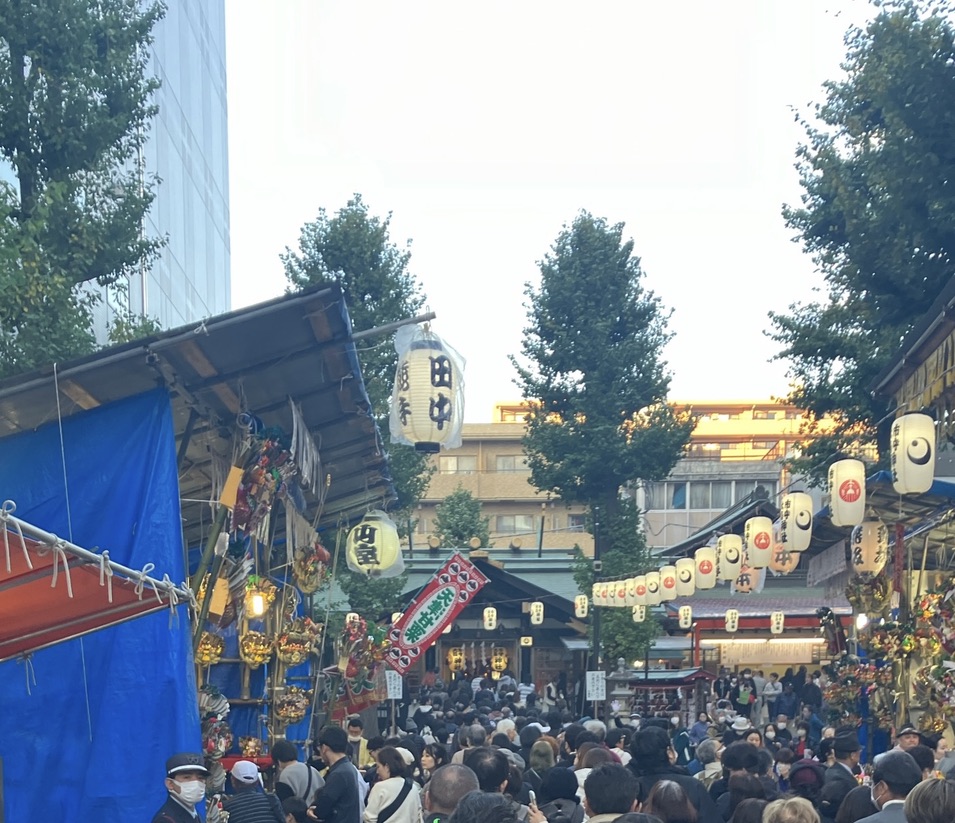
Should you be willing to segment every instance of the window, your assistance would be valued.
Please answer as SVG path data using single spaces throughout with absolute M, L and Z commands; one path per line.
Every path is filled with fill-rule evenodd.
M 647 489 L 647 510 L 687 509 L 686 488 L 687 484 L 683 482 L 667 481 L 669 482 L 650 483 Z
M 582 532 L 586 529 L 586 514 L 569 514 L 568 516 L 567 527 L 569 531 Z
M 646 506 L 648 510 L 661 510 L 665 508 L 665 492 L 666 484 L 663 482 L 648 483 L 647 490 L 647 495 Z
M 439 473 L 444 474 L 470 474 L 477 471 L 477 456 L 472 456 L 457 455 L 455 456 L 439 456 Z
M 775 448 L 777 444 L 777 441 L 760 441 L 754 440 L 752 445 L 755 450 L 771 450 Z
M 498 515 L 496 518 L 496 532 L 500 534 L 508 534 L 531 533 L 535 531 L 535 518 L 530 515 Z
M 690 485 L 690 509 L 707 509 L 711 508 L 710 495 L 710 483 L 705 481 L 701 482 L 694 481 Z
M 722 510 L 729 508 L 732 502 L 732 481 L 711 481 L 711 504 L 713 509 Z
M 686 509 L 687 500 L 686 499 L 686 488 L 687 484 L 684 482 L 667 482 L 667 509 Z
M 753 420 L 775 420 L 778 414 L 776 411 L 758 410 L 753 410 Z
M 498 455 L 495 459 L 495 470 L 498 472 L 516 472 L 525 470 L 526 465 L 522 456 L 518 455 Z

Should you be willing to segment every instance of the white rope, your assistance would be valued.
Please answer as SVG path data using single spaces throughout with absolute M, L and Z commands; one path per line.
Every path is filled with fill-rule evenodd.
M 32 658 L 32 653 L 26 653 L 17 659 L 18 664 L 24 665 L 24 669 L 26 682 L 26 688 L 27 694 L 32 696 L 31 681 L 34 687 L 37 683 Z
M 178 615 L 177 608 L 180 599 L 177 591 L 168 574 L 164 574 L 162 582 L 169 600 L 169 607 L 170 611 L 169 620 L 169 628 L 171 629 L 178 624 Z
M 101 587 L 105 584 L 107 587 L 109 604 L 113 602 L 113 597 L 112 580 L 114 573 L 109 561 L 109 552 L 104 550 L 100 556 L 100 566 L 99 583 Z
M 29 569 L 33 571 L 33 566 L 29 553 L 25 544 L 25 539 L 19 523 L 16 518 L 12 517 L 16 509 L 15 501 L 7 500 L 0 507 L 0 521 L 2 521 L 4 547 L 5 551 L 6 569 L 7 573 L 12 573 L 9 540 L 9 533 L 7 527 L 7 523 L 12 523 L 14 530 L 19 538 L 25 561 Z
M 136 573 L 138 580 L 134 592 L 141 601 L 145 586 L 148 584 L 153 591 L 159 603 L 163 602 L 160 594 L 156 585 L 156 581 L 148 577 L 148 574 L 155 569 L 155 564 L 148 562 L 143 566 L 142 570 Z
M 62 563 L 64 574 L 66 579 L 68 596 L 73 599 L 73 594 L 70 568 L 69 561 L 61 540 L 57 539 L 55 543 L 49 547 L 54 552 L 54 560 L 52 568 L 51 588 L 55 588 L 58 580 L 59 564 Z

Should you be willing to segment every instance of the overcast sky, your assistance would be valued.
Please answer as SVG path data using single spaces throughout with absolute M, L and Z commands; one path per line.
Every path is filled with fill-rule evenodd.
M 672 309 L 675 338 L 666 351 L 673 399 L 763 398 L 787 393 L 784 364 L 767 362 L 777 348 L 765 335 L 767 313 L 810 298 L 820 279 L 780 218 L 781 204 L 800 198 L 793 157 L 802 133 L 793 116 L 823 99 L 822 82 L 839 76 L 846 27 L 864 22 L 870 7 L 859 0 L 769 0 L 663 3 L 646 0 L 453 3 L 277 0 L 268 5 L 229 0 L 227 14 L 233 303 L 236 308 L 280 295 L 286 287 L 279 255 L 322 206 L 334 212 L 358 191 L 377 215 L 392 213 L 392 238 L 413 241 L 411 266 L 438 317 L 432 327 L 467 358 L 467 421 L 488 421 L 495 401 L 519 397 L 507 355 L 518 352 L 526 315 L 522 285 L 538 277 L 537 263 L 580 209 L 625 224 L 647 276 L 645 282 Z

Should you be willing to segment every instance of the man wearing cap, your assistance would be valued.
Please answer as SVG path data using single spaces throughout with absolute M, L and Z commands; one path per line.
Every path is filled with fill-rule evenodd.
M 278 799 L 274 794 L 259 792 L 261 785 L 258 766 L 250 760 L 239 760 L 233 766 L 230 773 L 234 795 L 222 798 L 222 809 L 228 812 L 229 823 L 285 823 L 285 815 Z
M 907 823 L 904 811 L 904 802 L 906 797 L 922 780 L 922 772 L 913 758 L 905 751 L 890 750 L 884 754 L 876 764 L 871 779 L 870 790 L 872 802 L 880 811 L 862 819 L 857 823 Z
M 201 820 L 195 808 L 205 795 L 205 780 L 209 773 L 204 764 L 204 760 L 202 754 L 180 753 L 169 758 L 166 762 L 166 773 L 165 784 L 168 794 L 166 801 L 152 819 L 152 823 L 194 823 Z
M 919 744 L 921 740 L 921 736 L 918 730 L 911 726 L 905 726 L 896 734 L 896 746 L 889 750 L 891 752 L 905 752 Z M 883 752 L 875 757 L 873 764 L 877 764 L 889 752 Z
M 836 762 L 827 769 L 823 786 L 820 796 L 819 811 L 824 823 L 834 821 L 837 812 L 849 791 L 858 785 L 855 775 L 855 769 L 859 764 L 861 748 L 855 729 L 845 729 L 838 732 L 833 740 L 833 749 Z

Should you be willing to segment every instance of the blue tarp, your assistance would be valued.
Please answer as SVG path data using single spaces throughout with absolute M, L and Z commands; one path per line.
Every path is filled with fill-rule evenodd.
M 36 653 L 31 660 L 37 683 L 27 688 L 28 665 L 15 660 L 0 665 L 0 756 L 3 760 L 5 814 L 8 821 L 56 820 L 65 823 L 149 820 L 165 798 L 163 761 L 173 752 L 199 749 L 200 740 L 188 613 L 181 606 L 171 627 L 169 611 L 162 611 Z M 175 440 L 168 395 L 161 389 L 63 420 L 63 450 L 57 423 L 0 442 L 0 499 L 14 499 L 19 517 L 88 549 L 108 549 L 111 559 L 134 569 L 156 564 L 151 576 L 184 580 Z

